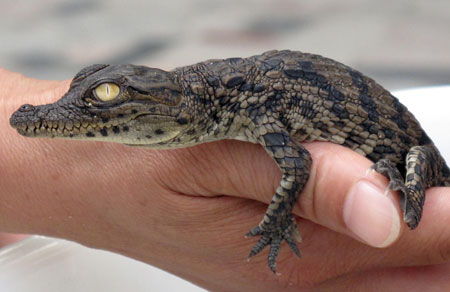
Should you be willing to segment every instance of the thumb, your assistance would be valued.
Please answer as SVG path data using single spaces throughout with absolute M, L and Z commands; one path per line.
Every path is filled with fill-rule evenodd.
M 387 247 L 398 239 L 402 230 L 401 212 L 397 195 L 391 191 L 386 192 L 388 181 L 385 177 L 373 171 L 368 170 L 373 163 L 364 157 L 345 147 L 329 143 L 311 143 L 305 146 L 312 155 L 313 162 L 310 172 L 310 178 L 297 203 L 298 209 L 294 209 L 294 213 L 338 232 L 349 235 L 371 246 L 378 247 Z
M 368 159 L 345 147 L 330 143 L 315 142 L 302 144 L 311 154 L 313 162 L 310 171 L 309 179 L 293 209 L 295 214 L 335 231 L 349 235 L 369 245 L 376 247 L 385 247 L 396 241 L 401 232 L 401 213 L 397 197 L 391 192 L 385 193 L 388 181 L 385 177 L 374 172 L 367 171 L 372 164 Z M 181 193 L 207 197 L 221 195 L 226 195 L 247 198 L 268 204 L 281 180 L 281 173 L 276 164 L 259 145 L 234 141 L 219 141 L 185 149 L 185 151 L 174 151 L 167 158 L 173 166 L 170 170 L 172 176 L 176 173 L 177 180 L 165 181 L 168 187 Z

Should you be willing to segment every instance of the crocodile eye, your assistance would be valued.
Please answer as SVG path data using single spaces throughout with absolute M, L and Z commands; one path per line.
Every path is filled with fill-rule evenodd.
M 97 99 L 101 101 L 110 101 L 114 99 L 119 95 L 120 91 L 120 87 L 117 85 L 113 83 L 103 83 L 99 85 L 94 89 L 94 93 Z

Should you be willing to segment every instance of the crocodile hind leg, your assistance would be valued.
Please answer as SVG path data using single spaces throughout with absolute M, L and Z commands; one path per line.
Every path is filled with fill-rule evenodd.
M 421 218 L 425 199 L 425 189 L 434 185 L 438 185 L 441 179 L 439 170 L 443 167 L 444 161 L 435 147 L 428 145 L 416 146 L 411 148 L 406 157 L 406 174 L 404 179 L 396 166 L 390 161 L 386 159 L 379 160 L 372 168 L 381 174 L 387 176 L 390 180 L 388 188 L 395 191 L 399 191 L 400 197 L 400 202 L 403 213 L 404 221 L 411 229 L 415 229 L 419 223 Z
M 249 258 L 257 254 L 267 246 L 270 245 L 268 260 L 268 264 L 271 270 L 276 274 L 276 262 L 282 242 L 286 241 L 289 246 L 296 255 L 300 258 L 300 252 L 294 239 L 300 242 L 301 239 L 295 219 L 291 212 L 292 208 L 308 179 L 311 162 L 311 158 L 309 152 L 300 145 L 292 142 L 287 132 L 282 131 L 280 132 L 273 132 L 260 136 L 260 142 L 271 157 L 275 160 L 283 174 L 282 179 L 262 220 L 259 225 L 253 228 L 247 233 L 246 237 L 261 235 L 260 239 L 255 245 L 249 254 Z

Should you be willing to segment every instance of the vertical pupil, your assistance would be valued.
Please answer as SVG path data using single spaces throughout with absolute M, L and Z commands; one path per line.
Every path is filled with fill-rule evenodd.
M 109 96 L 110 94 L 110 88 L 109 84 L 106 84 L 106 95 Z

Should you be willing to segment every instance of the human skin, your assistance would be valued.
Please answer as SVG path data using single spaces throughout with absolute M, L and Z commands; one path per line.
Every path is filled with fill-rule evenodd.
M 267 249 L 247 262 L 247 254 L 258 238 L 244 239 L 245 233 L 260 221 L 281 177 L 280 170 L 260 146 L 237 141 L 222 141 L 181 149 L 156 151 L 110 143 L 24 138 L 9 126 L 9 117 L 22 103 L 41 104 L 55 101 L 67 91 L 70 81 L 44 81 L 31 79 L 0 69 L 0 225 L 0 230 L 7 232 L 49 235 L 69 239 L 91 247 L 113 251 L 161 268 L 213 291 L 450 291 L 450 188 L 436 187 L 428 190 L 422 221 L 414 232 L 404 226 L 395 193 L 383 194 L 388 181 L 380 175 L 366 171 L 372 163 L 349 149 L 329 143 L 305 143 L 313 158 L 311 176 L 294 210 L 303 240 L 299 246 L 303 256 L 298 260 L 286 245 L 282 246 L 277 268 L 280 275 L 274 275 L 267 266 Z

